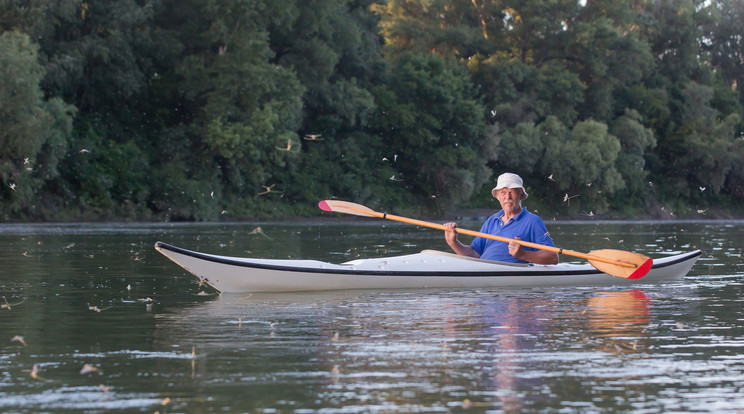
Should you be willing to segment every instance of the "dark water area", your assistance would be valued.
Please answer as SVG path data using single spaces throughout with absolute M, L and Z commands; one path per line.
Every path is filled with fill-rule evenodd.
M 0 412 L 16 413 L 113 412 L 296 412 L 300 413 L 417 412 L 719 412 L 740 413 L 744 403 L 744 243 L 741 237 L 744 221 L 672 222 L 547 222 L 557 246 L 579 251 L 616 247 L 657 257 L 698 249 L 704 253 L 683 282 L 595 288 L 552 287 L 497 289 L 378 290 L 218 295 L 152 249 L 157 240 L 190 249 L 225 255 L 326 260 L 337 263 L 354 259 L 413 253 L 425 249 L 447 250 L 441 231 L 367 220 L 327 222 L 196 224 L 0 224 Z M 479 222 L 462 222 L 461 226 L 478 230 Z

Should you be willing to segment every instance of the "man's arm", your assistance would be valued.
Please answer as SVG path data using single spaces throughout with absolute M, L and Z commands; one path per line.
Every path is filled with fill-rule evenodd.
M 467 256 L 476 258 L 480 258 L 480 255 L 470 246 L 462 244 L 457 238 L 457 232 L 455 231 L 457 224 L 453 222 L 448 223 L 443 224 L 447 229 L 445 232 L 445 238 L 448 244 L 453 250 L 457 255 Z

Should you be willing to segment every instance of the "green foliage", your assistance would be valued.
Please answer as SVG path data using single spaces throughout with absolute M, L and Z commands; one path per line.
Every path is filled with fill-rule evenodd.
M 585 87 L 576 74 L 547 65 L 538 68 L 516 59 L 500 59 L 494 56 L 484 60 L 477 57 L 472 59 L 469 64 L 474 79 L 479 85 L 489 111 L 488 116 L 491 122 L 499 122 L 511 127 L 523 122 L 539 122 L 551 115 L 558 118 L 567 125 L 571 125 L 578 116 L 577 106 L 582 103 Z
M 641 211 L 659 206 L 691 212 L 715 206 L 735 210 L 744 198 L 744 92 L 741 0 L 626 1 L 524 0 L 308 0 L 164 0 L 38 1 L 0 0 L 0 216 L 4 220 L 136 218 L 172 220 L 222 220 L 317 214 L 317 200 L 335 196 L 386 210 L 435 215 L 463 206 L 494 208 L 490 179 L 508 169 L 525 177 L 533 203 L 546 213 Z
M 575 25 L 574 39 L 569 55 L 576 58 L 569 60 L 569 65 L 576 68 L 571 71 L 579 74 L 581 79 L 587 86 L 584 101 L 580 111 L 583 118 L 592 117 L 606 122 L 612 119 L 615 110 L 614 97 L 618 92 L 635 85 L 646 75 L 652 66 L 652 58 L 647 44 L 640 40 L 637 31 L 628 27 L 634 22 L 630 21 L 620 22 L 603 16 L 589 22 L 583 21 Z
M 27 35 L 17 32 L 5 32 L 0 37 L 0 71 L 3 75 L 0 85 L 0 98 L 2 114 L 3 127 L 0 131 L 0 137 L 2 144 L 0 155 L 4 161 L 8 162 L 12 158 L 21 158 L 25 155 L 30 156 L 36 154 L 42 145 L 41 138 L 48 122 L 48 115 L 40 106 L 44 94 L 38 86 L 44 69 L 37 63 L 37 46 L 33 45 Z M 8 177 L 5 173 L 3 178 Z
M 641 198 L 633 198 L 643 196 L 648 174 L 646 168 L 645 154 L 656 146 L 656 142 L 652 129 L 644 127 L 641 116 L 636 110 L 626 109 L 625 114 L 615 119 L 611 126 L 610 132 L 619 139 L 622 150 L 617 159 L 616 167 L 623 178 L 625 188 L 622 194 L 626 203 L 644 207 L 647 201 Z
M 543 138 L 544 131 L 539 128 L 532 122 L 522 122 L 515 127 L 505 131 L 499 135 L 499 165 L 509 171 L 534 171 L 544 154 L 546 149 L 546 142 Z M 557 118 L 551 118 L 552 121 Z
M 491 47 L 488 40 L 489 27 L 484 24 L 491 12 L 502 13 L 493 5 L 489 5 L 487 1 L 477 2 L 470 0 L 430 0 L 424 1 L 391 0 L 373 4 L 372 10 L 381 17 L 380 30 L 386 41 L 386 55 L 395 60 L 401 55 L 408 52 L 419 54 L 436 54 L 461 58 L 466 58 Z
M 0 33 L 0 81 L 0 185 L 0 215 L 28 218 L 43 217 L 45 213 L 37 208 L 41 199 L 44 186 L 58 175 L 58 163 L 66 149 L 66 138 L 71 133 L 74 108 L 55 98 L 45 100 L 40 85 L 44 71 L 37 59 L 38 46 L 32 43 L 28 35 L 15 31 Z
M 735 152 L 735 129 L 741 120 L 737 114 L 731 114 L 725 117 L 721 117 L 718 112 L 709 105 L 713 96 L 712 88 L 704 86 L 691 82 L 683 93 L 683 117 L 684 121 L 679 127 L 679 133 L 685 137 L 683 145 L 679 149 L 674 165 L 681 171 L 685 172 L 684 178 L 689 185 L 683 195 L 695 199 L 700 192 L 699 189 L 705 188 L 716 195 L 722 190 L 729 173 L 734 169 L 741 166 L 736 162 L 741 160 L 741 155 Z
M 385 136 L 385 144 L 398 156 L 393 166 L 396 179 L 405 180 L 408 191 L 420 197 L 437 198 L 445 209 L 467 200 L 489 177 L 484 158 L 478 156 L 484 125 L 481 115 L 484 109 L 474 97 L 474 88 L 468 81 L 464 67 L 434 55 L 403 54 L 397 62 L 386 87 L 377 93 L 378 113 L 375 117 L 373 125 L 378 134 Z
M 540 167 L 543 174 L 550 174 L 555 181 L 563 204 L 560 208 L 565 211 L 576 212 L 580 206 L 601 210 L 606 207 L 603 203 L 604 198 L 601 194 L 610 195 L 624 187 L 622 177 L 616 168 L 616 163 L 621 147 L 619 140 L 608 133 L 607 125 L 589 120 L 577 123 L 571 131 L 563 135 L 559 135 L 560 129 L 547 124 L 544 135 L 546 151 Z M 579 198 L 569 203 L 575 197 Z
M 720 0 L 709 4 L 708 9 L 712 17 L 706 21 L 704 32 L 708 35 L 710 40 L 702 43 L 702 47 L 711 57 L 711 62 L 720 72 L 722 85 L 737 95 L 737 102 L 740 107 L 744 96 L 744 88 L 740 87 L 744 84 L 744 38 L 741 34 L 741 23 L 744 19 L 744 3 L 740 0 Z

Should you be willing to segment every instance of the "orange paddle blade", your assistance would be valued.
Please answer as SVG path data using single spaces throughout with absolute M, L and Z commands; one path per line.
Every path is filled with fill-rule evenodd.
M 650 257 L 633 252 L 611 249 L 603 249 L 589 252 L 589 256 L 593 256 L 597 259 L 589 258 L 587 259 L 594 267 L 603 272 L 616 276 L 629 279 L 638 279 L 646 275 L 653 265 L 653 261 Z M 616 264 L 610 263 L 612 261 L 624 264 L 621 266 Z M 633 267 L 627 267 L 628 264 Z
M 378 213 L 365 206 L 359 204 L 337 200 L 324 200 L 319 202 L 319 208 L 324 211 L 342 213 L 370 217 L 380 217 L 382 213 Z

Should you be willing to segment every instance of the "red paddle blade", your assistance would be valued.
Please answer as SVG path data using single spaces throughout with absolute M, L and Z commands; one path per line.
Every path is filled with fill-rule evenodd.
M 640 266 L 629 276 L 628 275 L 628 279 L 639 279 L 646 275 L 651 269 L 653 265 L 653 259 L 649 258 Z
M 333 211 L 331 207 L 329 206 L 325 200 L 323 200 L 319 202 L 319 208 L 324 211 L 332 212 Z

